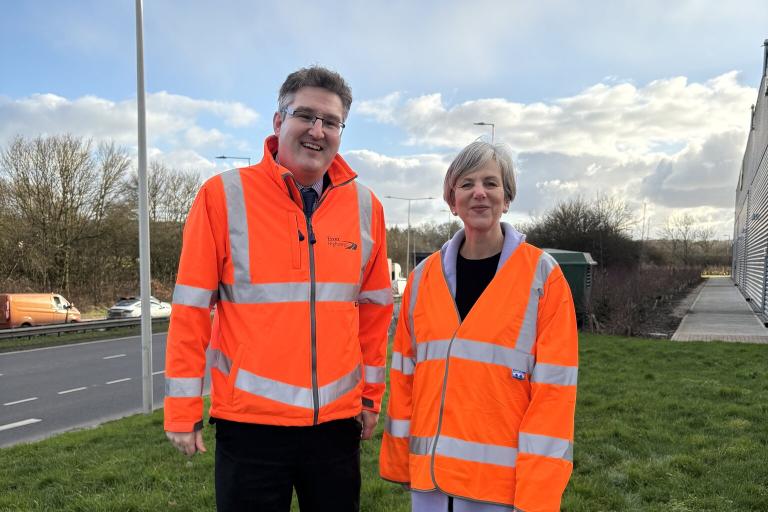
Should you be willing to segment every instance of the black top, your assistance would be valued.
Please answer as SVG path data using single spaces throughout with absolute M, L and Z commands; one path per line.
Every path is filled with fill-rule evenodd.
M 466 259 L 457 253 L 456 280 L 456 302 L 459 313 L 462 320 L 466 317 L 472 307 L 495 275 L 500 258 L 501 252 L 488 258 L 473 260 Z

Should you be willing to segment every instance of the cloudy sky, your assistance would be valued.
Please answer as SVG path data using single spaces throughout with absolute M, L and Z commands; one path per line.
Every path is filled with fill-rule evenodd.
M 495 123 L 495 140 L 510 145 L 518 171 L 518 196 L 505 220 L 519 222 L 543 213 L 559 200 L 604 194 L 622 197 L 636 214 L 638 237 L 644 208 L 654 237 L 670 215 L 688 213 L 724 238 L 732 232 L 735 191 L 749 124 L 749 115 L 762 75 L 764 39 L 768 38 L 768 5 L 765 0 L 589 1 L 370 1 L 280 2 L 173 0 L 147 0 L 144 4 L 146 81 L 150 156 L 175 167 L 198 170 L 205 178 L 241 162 L 214 159 L 221 154 L 261 159 L 263 138 L 270 133 L 278 88 L 288 73 L 305 65 L 321 64 L 339 71 L 351 84 L 355 99 L 342 141 L 341 153 L 383 201 L 389 223 L 406 223 L 406 204 L 384 195 L 441 197 L 442 177 L 449 162 L 463 146 L 480 137 L 490 140 L 491 128 L 474 122 Z M 98 139 L 109 138 L 136 152 L 136 82 L 134 1 L 39 0 L 24 2 L 5 0 L 0 21 L 0 147 L 17 134 L 29 136 L 67 132 Z M 447 220 L 447 207 L 438 199 L 412 203 L 412 222 Z

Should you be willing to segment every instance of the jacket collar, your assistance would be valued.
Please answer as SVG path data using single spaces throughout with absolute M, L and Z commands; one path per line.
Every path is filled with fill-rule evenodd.
M 441 251 L 442 268 L 452 296 L 455 297 L 456 291 L 456 269 L 458 252 L 465 238 L 465 230 L 462 228 L 447 242 L 442 246 Z M 504 235 L 504 240 L 497 268 L 497 272 L 501 269 L 508 259 L 521 243 L 525 241 L 525 235 L 520 233 L 509 223 L 502 222 L 501 224 Z

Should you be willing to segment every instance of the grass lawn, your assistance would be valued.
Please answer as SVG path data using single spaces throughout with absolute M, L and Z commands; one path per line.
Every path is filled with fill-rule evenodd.
M 718 343 L 679 343 L 582 334 L 574 474 L 563 499 L 563 511 L 768 511 L 768 346 Z M 208 453 L 188 459 L 178 454 L 164 438 L 161 411 L 149 416 L 135 416 L 94 429 L 64 434 L 45 441 L 0 450 L 0 510 L 113 511 L 174 510 L 213 511 L 213 428 L 205 431 Z M 362 511 L 409 511 L 408 495 L 399 487 L 377 478 L 377 457 L 381 434 L 381 422 L 375 440 L 363 444 Z

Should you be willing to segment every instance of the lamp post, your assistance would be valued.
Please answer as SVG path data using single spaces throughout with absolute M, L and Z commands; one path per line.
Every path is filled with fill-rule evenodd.
M 482 122 L 475 122 L 474 125 L 483 126 L 490 126 L 491 128 L 492 135 L 491 144 L 495 143 L 494 142 L 495 134 L 495 125 L 494 123 Z
M 410 238 L 411 226 L 410 222 L 411 202 L 415 201 L 424 200 L 430 200 L 435 198 L 433 197 L 427 197 L 409 198 L 387 195 L 386 198 L 393 199 L 408 201 L 408 215 L 407 220 L 408 224 L 407 231 L 407 242 L 406 265 L 406 278 L 409 274 L 410 268 Z
M 239 160 L 245 160 L 247 161 L 249 166 L 251 165 L 251 158 L 249 157 L 229 156 L 223 155 L 222 155 L 214 157 L 218 159 L 227 160 L 225 159 Z
M 140 278 L 141 314 L 142 395 L 142 409 L 145 414 L 151 413 L 153 409 L 152 349 L 152 330 L 150 305 L 151 287 L 150 262 L 150 245 L 148 207 L 147 154 L 146 115 L 145 86 L 144 81 L 143 0 L 135 0 L 137 73 L 138 159 L 138 190 Z

